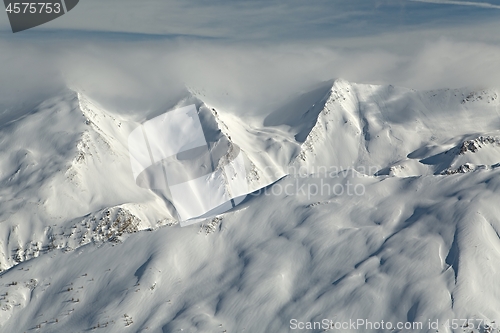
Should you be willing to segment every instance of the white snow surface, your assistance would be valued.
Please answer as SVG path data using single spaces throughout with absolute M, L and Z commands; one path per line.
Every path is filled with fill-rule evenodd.
M 248 165 L 247 182 L 255 193 L 231 210 L 182 229 L 176 220 L 173 206 L 165 196 L 136 185 L 129 160 L 128 136 L 140 123 L 104 108 L 84 94 L 68 90 L 47 100 L 28 112 L 0 113 L 0 332 L 291 332 L 290 319 L 305 322 L 328 319 L 340 322 L 362 319 L 378 322 L 423 322 L 422 329 L 345 329 L 341 332 L 437 332 L 427 327 L 429 321 L 456 319 L 483 320 L 483 326 L 473 332 L 487 332 L 486 326 L 500 322 L 500 117 L 498 91 L 491 89 L 451 89 L 421 92 L 398 87 L 355 84 L 339 79 L 322 85 L 310 92 L 293 96 L 287 105 L 261 118 L 239 112 L 226 112 L 189 94 L 176 107 L 194 104 L 205 115 L 199 118 L 240 148 Z M 440 325 L 438 332 L 472 332 L 471 326 L 451 328 Z M 321 327 L 298 332 L 324 332 Z

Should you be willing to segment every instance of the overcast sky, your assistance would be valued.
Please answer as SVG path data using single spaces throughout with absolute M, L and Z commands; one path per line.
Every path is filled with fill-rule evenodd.
M 80 0 L 79 5 L 62 17 L 37 28 L 14 34 L 10 30 L 6 13 L 0 17 L 0 104 L 66 87 L 79 89 L 124 109 L 153 108 L 173 102 L 186 86 L 205 92 L 208 99 L 251 110 L 269 107 L 296 91 L 304 89 L 318 82 L 338 77 L 361 83 L 395 84 L 420 89 L 482 85 L 500 87 L 500 0 L 481 1 L 409 0 L 313 0 L 309 1 L 289 0 L 278 1 L 268 0 L 140 0 Z
M 139 1 L 123 0 L 81 0 L 77 8 L 68 15 L 36 29 L 36 31 L 49 30 L 69 30 L 126 32 L 131 33 L 158 34 L 168 36 L 194 36 L 204 38 L 222 38 L 234 41 L 253 40 L 279 41 L 363 36 L 398 30 L 410 30 L 460 26 L 499 19 L 500 0 L 481 1 L 409 0 L 315 0 L 308 1 L 298 0 L 166 0 L 143 0 Z M 0 18 L 0 27 L 4 32 L 9 30 L 7 16 L 3 14 Z

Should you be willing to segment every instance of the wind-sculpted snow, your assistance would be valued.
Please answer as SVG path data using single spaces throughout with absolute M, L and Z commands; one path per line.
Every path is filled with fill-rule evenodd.
M 468 89 L 421 92 L 389 86 L 360 85 L 338 80 L 292 99 L 290 104 L 263 118 L 224 111 L 188 95 L 177 107 L 195 104 L 207 126 L 241 149 L 249 165 L 247 180 L 255 191 L 244 202 L 224 214 L 204 219 L 200 225 L 179 228 L 169 199 L 150 189 L 137 187 L 130 165 L 126 138 L 140 122 L 106 110 L 82 94 L 68 92 L 43 103 L 32 112 L 0 125 L 0 268 L 0 332 L 124 332 L 289 332 L 292 318 L 302 322 L 328 320 L 339 322 L 361 319 L 377 322 L 422 322 L 424 328 L 398 331 L 435 332 L 427 323 L 455 319 L 483 320 L 481 330 L 500 321 L 499 263 L 500 259 L 500 163 L 498 98 L 495 90 Z M 470 324 L 453 332 L 473 332 Z M 391 330 L 346 329 L 342 332 Z M 440 326 L 439 333 L 454 330 Z M 323 332 L 323 328 L 308 331 Z
M 120 245 L 105 244 L 100 247 L 89 245 L 68 253 L 56 251 L 19 265 L 2 276 L 4 298 L 1 306 L 9 309 L 1 312 L 4 318 L 12 316 L 3 326 L 9 332 L 26 331 L 39 325 L 46 332 L 84 331 L 99 326 L 110 332 L 121 332 L 126 326 L 125 314 L 133 319 L 133 331 L 154 329 L 166 332 L 184 331 L 215 332 L 222 331 L 289 332 L 289 319 L 312 320 L 322 318 L 341 320 L 365 318 L 375 321 L 424 321 L 457 317 L 495 319 L 500 315 L 499 292 L 496 286 L 500 245 L 497 233 L 500 227 L 496 205 L 500 197 L 499 169 L 452 176 L 427 176 L 418 178 L 356 177 L 351 179 L 367 187 L 363 197 L 336 196 L 278 195 L 256 195 L 239 209 L 220 218 L 216 230 L 208 234 L 198 227 L 188 228 L 167 227 L 131 235 Z M 318 182 L 317 177 L 299 178 L 299 186 Z M 287 177 L 275 185 L 296 184 L 294 177 Z M 38 285 L 31 291 L 24 285 L 33 279 Z

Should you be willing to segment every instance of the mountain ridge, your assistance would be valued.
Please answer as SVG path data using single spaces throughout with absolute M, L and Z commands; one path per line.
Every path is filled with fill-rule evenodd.
M 126 137 L 141 123 L 103 108 L 82 93 L 67 92 L 45 101 L 32 112 L 0 126 L 0 310 L 0 326 L 10 332 L 37 330 L 44 332 L 65 332 L 103 329 L 118 333 L 127 327 L 140 330 L 211 332 L 221 331 L 288 332 L 291 317 L 303 320 L 364 318 L 374 321 L 423 321 L 451 318 L 481 318 L 490 326 L 499 316 L 496 260 L 500 251 L 498 210 L 500 161 L 498 100 L 496 91 L 463 89 L 421 92 L 399 87 L 356 84 L 337 79 L 295 99 L 305 99 L 294 109 L 294 101 L 271 116 L 259 118 L 226 112 L 193 96 L 185 97 L 174 108 L 194 103 L 214 134 L 218 131 L 239 147 L 254 167 L 247 174 L 255 191 L 242 203 L 223 214 L 204 219 L 201 224 L 180 229 L 163 197 L 136 185 L 130 167 Z M 460 332 L 472 332 L 466 326 Z

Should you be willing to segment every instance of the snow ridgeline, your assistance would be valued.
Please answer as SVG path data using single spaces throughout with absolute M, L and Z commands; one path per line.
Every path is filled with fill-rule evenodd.
M 0 179 L 2 198 L 0 218 L 0 271 L 6 270 L 20 263 L 55 249 L 70 251 L 86 244 L 118 239 L 122 234 L 144 230 L 152 230 L 164 225 L 176 225 L 175 210 L 170 199 L 148 189 L 138 187 L 133 179 L 127 142 L 128 136 L 141 122 L 124 118 L 103 108 L 80 93 L 69 91 L 42 103 L 34 110 L 0 127 L 0 136 L 2 140 L 1 174 Z M 179 102 L 179 106 L 196 103 L 206 127 L 215 135 L 222 136 L 231 142 L 228 126 L 218 117 L 216 111 L 195 98 L 189 96 Z M 277 179 L 260 173 L 255 163 L 263 165 L 269 164 L 260 157 L 254 162 L 244 153 L 248 167 L 247 178 L 249 187 L 253 192 Z M 124 220 L 133 221 L 133 228 L 123 226 Z
M 227 139 L 239 146 L 253 166 L 247 176 L 255 190 L 281 178 L 275 186 L 298 189 L 295 194 L 256 195 L 233 210 L 191 228 L 163 227 L 176 225 L 168 200 L 149 190 L 137 187 L 131 176 L 126 137 L 143 119 L 133 119 L 106 110 L 82 95 L 69 92 L 42 103 L 35 111 L 0 126 L 0 225 L 1 231 L 0 322 L 4 331 L 75 332 L 89 330 L 120 332 L 124 330 L 174 332 L 181 329 L 194 332 L 253 331 L 289 332 L 289 319 L 309 320 L 363 318 L 375 321 L 423 321 L 454 318 L 485 319 L 482 329 L 498 320 L 500 292 L 496 285 L 500 247 L 497 203 L 500 198 L 497 93 L 489 90 L 446 90 L 423 92 L 389 86 L 361 85 L 338 80 L 291 100 L 289 105 L 262 120 L 228 113 L 188 95 L 178 106 L 195 103 Z M 347 179 L 365 188 L 363 196 L 300 193 L 299 187 L 327 182 L 330 186 L 344 185 Z M 300 169 L 313 172 L 321 167 L 356 170 L 360 177 L 297 177 L 288 173 Z M 461 327 L 457 332 L 471 332 L 471 327 Z
M 402 177 L 432 174 L 448 175 L 495 167 L 500 160 L 499 138 L 490 134 L 499 115 L 491 110 L 498 108 L 497 92 L 487 90 L 471 91 L 466 89 L 419 92 L 397 87 L 352 84 L 344 80 L 336 80 L 333 84 L 320 87 L 309 109 L 286 110 L 291 112 L 280 115 L 280 121 L 267 126 L 230 115 L 207 106 L 192 95 L 179 102 L 178 107 L 193 102 L 205 112 L 204 120 L 241 148 L 249 164 L 247 179 L 253 190 L 257 190 L 296 170 L 318 170 L 322 167 L 357 170 L 370 176 L 392 175 Z M 4 270 L 53 248 L 73 249 L 92 241 L 103 241 L 102 228 L 113 230 L 117 220 L 108 220 L 106 226 L 89 225 L 80 231 L 80 236 L 70 232 L 89 219 L 100 220 L 103 211 L 121 211 L 137 222 L 136 230 L 153 229 L 164 224 L 175 225 L 172 208 L 152 192 L 136 187 L 130 178 L 127 136 L 137 123 L 107 111 L 80 93 L 69 92 L 41 103 L 36 110 L 0 127 L 0 135 L 3 139 L 2 189 L 4 200 L 0 226 L 8 237 L 0 240 L 0 269 Z M 461 116 L 468 118 L 473 111 L 477 121 L 490 125 L 480 132 L 471 122 L 462 121 Z

